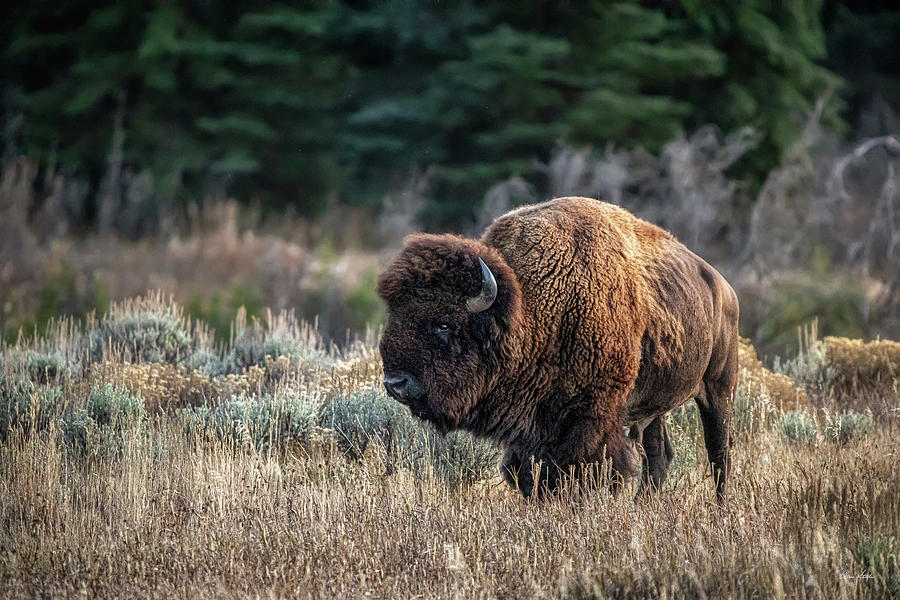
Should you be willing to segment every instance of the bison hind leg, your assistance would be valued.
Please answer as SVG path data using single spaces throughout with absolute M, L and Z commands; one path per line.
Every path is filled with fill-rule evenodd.
M 716 488 L 717 501 L 722 505 L 726 495 L 726 482 L 730 466 L 731 425 L 734 393 L 737 379 L 737 353 L 735 348 L 726 361 L 723 370 L 714 376 L 708 375 L 705 381 L 705 388 L 696 399 L 703 427 L 705 444 Z

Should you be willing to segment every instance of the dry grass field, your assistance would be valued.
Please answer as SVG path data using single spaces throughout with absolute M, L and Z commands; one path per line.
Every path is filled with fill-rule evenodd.
M 229 345 L 219 346 L 201 324 L 187 322 L 178 306 L 153 295 L 111 307 L 110 313 L 78 326 L 59 322 L 43 338 L 21 339 L 0 353 L 0 597 L 71 596 L 102 597 L 413 597 L 890 598 L 900 594 L 900 343 L 808 339 L 801 355 L 765 368 L 748 342 L 743 345 L 734 420 L 733 483 L 726 506 L 715 505 L 695 406 L 687 405 L 671 417 L 677 455 L 663 493 L 636 503 L 629 492 L 613 497 L 604 489 L 566 489 L 550 501 L 524 501 L 496 475 L 496 449 L 460 433 L 440 438 L 380 393 L 380 364 L 372 337 L 341 350 L 324 346 L 311 328 L 282 313 L 250 324 L 239 315 Z

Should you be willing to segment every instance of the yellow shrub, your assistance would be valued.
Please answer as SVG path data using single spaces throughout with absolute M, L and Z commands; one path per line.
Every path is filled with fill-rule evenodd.
M 110 362 L 104 362 L 92 366 L 90 381 L 97 383 L 112 383 L 123 386 L 132 394 L 139 394 L 143 399 L 147 410 L 165 410 L 189 406 L 197 406 L 234 395 L 259 390 L 265 381 L 265 370 L 253 366 L 241 375 L 230 375 L 213 379 L 199 372 L 165 363 L 147 363 L 133 364 Z
M 861 340 L 835 337 L 824 338 L 826 362 L 833 373 L 832 387 L 835 391 L 847 393 L 861 392 L 885 392 L 896 391 L 900 385 L 900 343 L 888 340 L 873 341 L 866 343 Z
M 286 388 L 306 391 L 326 400 L 336 394 L 352 392 L 377 386 L 381 379 L 381 366 L 377 350 L 362 347 L 352 349 L 344 359 L 337 360 L 327 368 L 318 367 L 283 356 L 276 358 L 266 357 L 264 367 L 252 365 L 239 374 L 230 374 L 213 378 L 198 371 L 165 363 L 146 363 L 132 364 L 115 361 L 107 361 L 91 366 L 91 377 L 85 380 L 84 396 L 95 383 L 110 383 L 123 386 L 132 394 L 140 394 L 148 410 L 166 410 L 212 403 L 242 394 L 247 395 L 257 392 L 271 392 Z
M 764 367 L 749 339 L 740 338 L 738 354 L 739 362 L 739 385 L 751 390 L 760 390 L 765 393 L 773 407 L 783 410 L 788 410 L 808 404 L 808 398 L 804 389 L 796 385 L 794 381 L 786 375 L 775 373 Z

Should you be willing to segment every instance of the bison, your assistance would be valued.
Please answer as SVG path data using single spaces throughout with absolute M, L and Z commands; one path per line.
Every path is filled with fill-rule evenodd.
M 417 416 L 443 431 L 462 429 L 497 442 L 505 451 L 502 470 L 507 481 L 527 496 L 554 490 L 566 474 L 583 479 L 586 465 L 610 464 L 614 482 L 636 472 L 637 454 L 643 463 L 639 492 L 660 488 L 673 455 L 665 422 L 666 413 L 693 398 L 697 402 L 719 502 L 724 499 L 729 461 L 730 424 L 738 364 L 738 299 L 725 278 L 666 231 L 612 204 L 571 196 L 517 209 L 497 218 L 478 241 L 451 235 L 410 234 L 403 248 L 377 279 L 377 293 L 387 306 L 387 320 L 380 344 L 386 392 Z

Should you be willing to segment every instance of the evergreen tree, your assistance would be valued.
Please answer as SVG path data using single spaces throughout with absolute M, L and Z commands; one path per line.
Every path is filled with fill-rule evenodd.
M 691 0 L 675 3 L 610 2 L 509 4 L 384 2 L 324 3 L 86 3 L 71 1 L 21 3 L 5 10 L 0 32 L 7 42 L 0 63 L 4 152 L 18 151 L 46 163 L 52 155 L 65 173 L 90 180 L 96 195 L 117 194 L 118 172 L 148 172 L 157 198 L 195 201 L 220 192 L 278 207 L 290 204 L 312 214 L 334 197 L 357 203 L 377 203 L 417 168 L 431 168 L 434 203 L 427 216 L 430 223 L 465 221 L 490 184 L 516 173 L 542 185 L 534 161 L 545 159 L 558 140 L 576 144 L 640 146 L 656 152 L 669 138 L 710 122 L 728 131 L 751 123 L 766 135 L 763 145 L 739 167 L 760 179 L 792 143 L 817 99 L 838 88 L 839 79 L 820 64 L 826 57 L 819 1 L 782 3 L 765 0 L 719 3 Z M 839 128 L 836 102 L 825 112 L 826 124 Z
M 840 89 L 841 80 L 818 62 L 825 59 L 824 33 L 820 23 L 821 0 L 802 2 L 774 2 L 770 0 L 749 0 L 732 4 L 698 1 L 682 1 L 681 8 L 688 25 L 685 30 L 688 35 L 704 37 L 712 45 L 723 50 L 727 58 L 725 76 L 710 80 L 703 87 L 692 90 L 686 97 L 697 109 L 686 123 L 694 127 L 704 122 L 716 123 L 726 130 L 752 124 L 766 135 L 758 150 L 748 155 L 743 166 L 760 175 L 774 167 L 802 130 L 817 101 L 826 101 L 822 117 L 825 125 L 840 129 L 844 125 L 838 115 L 841 104 L 834 95 Z

